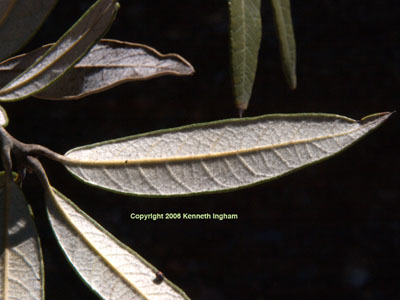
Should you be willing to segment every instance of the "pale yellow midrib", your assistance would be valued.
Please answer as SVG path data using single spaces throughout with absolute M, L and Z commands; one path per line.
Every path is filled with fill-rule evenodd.
M 297 141 L 291 141 L 279 144 L 269 145 L 233 151 L 228 151 L 210 154 L 203 154 L 187 156 L 183 156 L 164 158 L 152 158 L 129 160 L 110 160 L 106 161 L 88 160 L 80 160 L 67 157 L 67 159 L 64 163 L 70 166 L 94 166 L 92 167 L 101 166 L 127 166 L 149 164 L 158 164 L 191 161 L 198 161 L 207 159 L 211 159 L 241 155 L 258 152 L 295 145 L 309 143 L 344 136 L 363 129 L 368 126 L 372 128 L 375 123 L 381 121 L 378 118 L 377 120 L 370 122 L 348 131 L 336 134 L 327 135 L 315 138 L 299 140 Z

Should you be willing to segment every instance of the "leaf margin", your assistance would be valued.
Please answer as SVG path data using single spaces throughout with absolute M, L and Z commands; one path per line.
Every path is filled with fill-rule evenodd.
M 292 22 L 290 4 L 290 0 L 271 0 L 271 4 L 273 8 L 275 25 L 279 41 L 280 50 L 281 54 L 282 66 L 283 72 L 285 76 L 290 89 L 295 90 L 297 86 L 296 65 L 296 44 L 294 35 L 294 31 Z M 286 14 L 282 10 L 284 4 L 289 10 Z
M 52 186 L 48 182 L 48 186 L 46 188 L 46 196 L 52 199 L 50 200 L 46 197 L 46 209 L 48 218 L 53 232 L 61 250 L 66 259 L 82 282 L 97 296 L 102 299 L 107 300 L 100 295 L 91 287 L 90 283 L 86 281 L 78 271 L 70 260 L 64 249 L 61 245 L 56 234 L 51 220 L 47 202 L 52 201 L 54 205 L 58 211 L 58 213 L 62 214 L 66 221 L 68 220 L 69 225 L 73 227 L 85 241 L 89 243 L 85 237 L 80 233 L 80 231 L 73 222 L 71 222 L 69 217 L 59 205 L 53 198 L 56 194 L 60 197 L 86 218 L 90 223 L 103 233 L 120 247 L 128 252 L 140 260 L 140 262 L 147 266 L 149 268 L 156 274 L 159 270 L 135 251 L 119 240 L 103 227 L 95 220 L 78 207 L 75 203 Z M 183 290 L 173 283 L 168 278 L 164 277 L 163 280 L 172 288 L 178 293 L 186 300 L 190 300 L 190 299 Z M 94 246 L 90 245 L 90 247 L 95 249 L 96 252 L 98 252 Z M 102 254 L 98 254 L 104 259 L 105 259 Z
M 13 102 L 22 100 L 31 96 L 45 89 L 52 84 L 76 64 L 91 48 L 110 28 L 113 22 L 120 7 L 118 0 L 110 0 L 113 4 L 113 12 L 108 24 L 104 29 L 98 38 L 92 41 L 80 55 L 60 74 L 48 82 L 40 88 L 34 91 L 19 97 L 7 99 L 1 99 L 2 95 L 5 95 L 3 90 L 7 91 L 9 89 L 9 85 L 16 81 L 23 76 L 37 65 L 43 60 L 45 59 L 48 54 L 60 44 L 61 44 L 68 35 L 73 30 L 80 25 L 81 21 L 100 4 L 101 1 L 108 1 L 106 0 L 98 0 L 93 4 L 92 4 L 86 12 L 64 33 L 51 48 L 50 48 L 26 70 L 0 89 L 0 102 Z M 15 89 L 13 86 L 12 90 L 18 90 L 19 83 Z
M 102 88 L 93 91 L 82 93 L 76 96 L 68 96 L 60 98 L 50 97 L 42 97 L 40 92 L 32 96 L 39 99 L 52 100 L 78 100 L 93 94 L 96 94 L 113 88 L 119 85 L 130 82 L 149 80 L 154 78 L 171 75 L 178 76 L 184 76 L 193 75 L 195 71 L 193 66 L 184 58 L 178 54 L 174 53 L 168 53 L 164 54 L 153 48 L 147 45 L 138 43 L 134 43 L 125 41 L 121 41 L 113 39 L 100 39 L 99 41 L 111 42 L 115 42 L 123 44 L 129 44 L 130 46 L 143 48 L 156 55 L 163 59 L 170 58 L 174 58 L 180 60 L 180 62 L 186 65 L 191 70 L 191 74 L 182 74 L 178 72 L 174 71 L 166 71 L 161 74 L 156 74 L 148 76 L 141 78 L 134 78 L 130 77 L 123 80 L 120 80 L 112 84 Z M 75 67 L 79 67 L 79 62 L 74 66 L 70 70 Z M 42 92 L 46 92 L 45 88 Z
M 248 188 L 274 180 L 275 180 L 301 170 L 306 167 L 322 162 L 335 156 L 341 153 L 361 140 L 383 124 L 394 112 L 380 112 L 365 116 L 359 120 L 352 119 L 348 117 L 336 114 L 322 113 L 306 113 L 284 114 L 271 114 L 253 117 L 239 118 L 234 118 L 209 122 L 192 124 L 173 128 L 157 130 L 130 136 L 108 140 L 74 148 L 66 152 L 65 155 L 67 159 L 64 161 L 60 161 L 70 173 L 74 177 L 79 181 L 89 186 L 117 194 L 137 197 L 150 198 L 159 198 L 184 197 L 213 194 L 230 192 Z M 67 167 L 70 165 L 79 166 L 79 162 L 69 159 L 67 155 L 71 152 L 77 150 L 86 149 L 89 147 L 99 146 L 114 142 L 119 142 L 130 139 L 144 137 L 148 135 L 176 132 L 183 129 L 191 129 L 200 128 L 204 126 L 225 124 L 234 121 L 258 121 L 263 119 L 281 117 L 287 117 L 294 118 L 307 116 L 318 117 L 324 117 L 340 119 L 349 122 L 361 124 L 374 119 L 382 118 L 379 124 L 360 137 L 338 151 L 315 161 L 307 163 L 274 177 L 236 187 L 219 190 L 196 192 L 188 193 L 160 195 L 139 194 L 129 192 L 119 191 L 99 185 L 99 184 L 87 182 L 78 176 Z
M 29 43 L 37 33 L 43 25 L 56 6 L 58 2 L 58 0 L 54 0 L 52 5 L 51 7 L 43 17 L 41 21 L 31 33 L 24 41 L 23 43 L 19 43 L 20 45 L 14 50 L 3 57 L 1 58 L 0 56 L 0 61 L 3 61 L 4 59 L 8 59 L 11 56 L 19 51 Z M 2 26 L 7 19 L 8 17 L 4 18 L 6 19 L 0 21 L 0 27 Z M 1 19 L 1 15 L 0 18 Z
M 45 300 L 45 274 L 44 265 L 43 252 L 40 237 L 38 234 L 36 223 L 34 221 L 34 214 L 31 205 L 27 201 L 25 195 L 20 187 L 12 181 L 11 184 L 15 185 L 15 186 L 19 191 L 23 197 L 23 201 L 26 206 L 27 211 L 26 211 L 31 219 L 31 224 L 32 228 L 36 234 L 35 239 L 37 243 L 38 249 L 37 253 L 39 262 L 39 275 L 41 279 L 40 285 L 41 287 L 41 296 L 40 300 Z M 1 170 L 0 173 L 0 190 L 4 188 L 4 193 L 6 193 L 6 180 L 7 180 L 6 176 L 5 171 Z M 16 178 L 18 174 L 13 172 L 12 173 L 12 180 Z M 1 227 L 4 224 L 0 224 Z
M 247 109 L 253 89 L 258 65 L 258 56 L 261 44 L 262 34 L 261 5 L 261 0 L 250 0 L 253 2 L 245 2 L 249 0 L 229 0 L 230 32 L 229 31 L 230 39 L 231 65 L 232 72 L 233 90 L 235 101 L 235 105 L 239 111 L 239 115 L 242 116 L 243 112 Z M 244 29 L 240 29 L 240 25 L 235 25 L 236 19 L 234 15 L 234 4 L 240 6 L 239 2 L 241 2 L 243 9 L 242 14 L 238 16 L 242 19 L 246 19 L 246 8 L 248 9 L 251 4 L 256 6 L 253 12 L 256 14 L 256 19 L 250 25 L 252 33 L 251 38 L 247 38 L 248 33 Z M 244 41 L 244 45 L 237 46 L 242 38 Z M 248 39 L 250 42 L 255 48 L 249 49 L 249 43 Z M 243 65 L 243 70 L 238 70 L 240 65 Z M 243 55 L 237 55 L 237 52 L 243 52 Z M 248 69 L 249 61 L 251 62 L 250 70 Z M 236 31 L 239 31 L 239 39 L 237 36 Z M 247 59 L 242 57 L 251 57 Z M 247 86 L 246 81 L 249 81 Z M 254 60 L 250 59 L 252 56 Z

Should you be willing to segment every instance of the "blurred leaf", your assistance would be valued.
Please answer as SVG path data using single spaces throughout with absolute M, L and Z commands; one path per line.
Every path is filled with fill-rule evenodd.
M 194 69 L 188 62 L 178 55 L 174 54 L 170 54 L 164 55 L 147 46 L 114 40 L 107 40 L 103 39 L 96 43 L 86 55 L 72 68 L 53 84 L 42 92 L 34 95 L 35 97 L 47 99 L 76 99 L 111 88 L 117 85 L 128 81 L 143 80 L 159 76 L 170 75 L 190 75 L 194 73 Z M 0 87 L 16 76 L 21 73 L 39 57 L 45 53 L 52 45 L 46 45 L 27 54 L 18 56 L 10 59 L 0 64 Z
M 0 222 L 1 226 L 0 243 L 0 299 L 37 300 L 44 299 L 44 278 L 43 263 L 40 244 L 33 219 L 31 210 L 20 188 L 14 182 L 10 182 L 9 187 L 5 182 L 4 172 L 0 172 Z
M 254 118 L 236 119 L 186 126 L 174 129 L 162 130 L 140 135 L 113 140 L 72 149 L 65 155 L 70 161 L 65 163 L 68 170 L 83 182 L 112 191 L 129 194 L 159 196 L 195 194 L 236 189 L 269 180 L 329 157 L 344 149 L 378 126 L 389 117 L 391 113 L 381 113 L 368 116 L 359 121 L 336 115 L 322 114 L 268 115 Z
M 7 126 L 9 121 L 8 118 L 7 114 L 5 110 L 1 105 L 0 108 L 0 126 L 5 127 Z
M 293 28 L 291 16 L 290 0 L 271 0 L 272 5 L 274 12 L 275 19 L 277 31 L 280 43 L 281 57 L 282 55 L 283 70 L 288 82 L 290 88 L 295 89 L 297 84 L 296 71 L 296 48 Z
M 25 98 L 44 89 L 65 73 L 70 68 L 83 56 L 87 53 L 95 42 L 107 31 L 115 16 L 119 6 L 116 0 L 98 0 L 52 47 L 29 68 L 24 72 L 0 90 L 0 101 L 13 101 Z
M 181 290 L 165 278 L 157 277 L 157 269 L 132 250 L 123 244 L 87 215 L 61 193 L 52 188 L 47 194 L 47 208 L 52 227 L 65 254 L 82 279 L 103 299 L 131 300 L 136 299 L 161 299 L 165 300 L 180 299 L 190 299 Z
M 26 44 L 41 26 L 54 6 L 58 2 L 54 0 L 1 0 L 0 3 L 0 61 L 8 57 L 16 52 Z
M 260 49 L 262 27 L 260 10 L 261 4 L 261 0 L 230 0 L 230 28 L 231 50 L 233 77 L 235 100 L 236 105 L 239 110 L 240 114 L 247 109 L 251 94 L 255 77 L 257 66 L 259 47 Z

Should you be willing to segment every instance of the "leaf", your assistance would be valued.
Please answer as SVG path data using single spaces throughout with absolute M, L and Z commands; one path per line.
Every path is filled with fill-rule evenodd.
M 98 0 L 53 46 L 28 69 L 0 90 L 0 101 L 13 101 L 20 100 L 40 91 L 48 86 L 61 76 L 87 53 L 93 44 L 107 31 L 115 16 L 120 5 L 114 0 Z
M 274 12 L 275 22 L 280 43 L 281 57 L 282 55 L 283 70 L 288 82 L 290 88 L 295 89 L 297 84 L 296 71 L 296 48 L 293 28 L 291 16 L 290 0 L 271 0 L 272 5 Z
M 102 299 L 130 300 L 135 299 L 161 299 L 165 300 L 180 299 L 189 299 L 183 292 L 168 280 L 157 277 L 157 269 L 132 250 L 123 244 L 87 215 L 61 193 L 53 188 L 47 195 L 47 210 L 52 227 L 65 254 L 80 276 Z
M 37 300 L 44 299 L 44 276 L 43 263 L 40 242 L 36 230 L 31 211 L 20 188 L 14 182 L 10 182 L 9 188 L 6 188 L 4 175 L 4 171 L 0 173 L 0 222 L 1 226 L 0 247 L 0 299 Z
M 0 61 L 16 52 L 26 44 L 41 26 L 42 24 L 57 2 L 56 0 L 2 0 L 0 3 Z
M 38 48 L 26 54 L 22 54 L 8 59 L 0 63 L 0 88 L 2 88 L 15 78 L 26 70 L 47 51 L 53 44 L 49 44 L 51 45 L 46 45 Z
M 5 110 L 1 105 L 0 108 L 0 126 L 5 127 L 7 126 L 9 121 L 8 118 L 7 114 Z
M 164 55 L 147 46 L 114 40 L 108 40 L 104 39 L 96 43 L 86 55 L 72 68 L 53 84 L 42 92 L 34 95 L 35 97 L 47 99 L 76 99 L 111 88 L 119 84 L 129 81 L 142 80 L 165 75 L 191 75 L 194 71 L 193 67 L 188 62 L 178 55 L 174 54 L 170 54 Z M 27 54 L 18 56 L 10 59 L 0 64 L 0 87 L 23 71 L 39 57 L 45 53 L 51 46 L 51 44 L 37 49 Z
M 184 195 L 236 189 L 272 179 L 331 156 L 347 147 L 378 126 L 389 117 L 391 113 L 381 113 L 368 116 L 359 121 L 336 115 L 320 114 L 268 115 L 254 118 L 236 119 L 186 126 L 174 129 L 162 130 L 140 135 L 113 140 L 72 149 L 65 155 L 69 160 L 64 162 L 69 171 L 79 179 L 86 183 L 112 191 L 129 194 L 155 196 Z
M 247 109 L 251 94 L 257 68 L 258 54 L 260 48 L 262 27 L 260 10 L 261 4 L 261 0 L 230 0 L 230 25 L 231 53 L 235 101 L 236 106 L 239 110 L 240 114 Z

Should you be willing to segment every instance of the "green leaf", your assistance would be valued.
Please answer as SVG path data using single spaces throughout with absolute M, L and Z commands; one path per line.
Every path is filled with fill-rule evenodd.
M 9 121 L 8 118 L 7 114 L 5 110 L 1 105 L 0 108 L 0 126 L 5 127 L 7 126 Z
M 259 47 L 260 49 L 262 27 L 260 10 L 261 4 L 261 0 L 230 0 L 230 26 L 231 52 L 233 76 L 235 103 L 240 113 L 247 109 L 251 94 L 255 77 L 257 66 Z
M 29 68 L 24 72 L 0 90 L 0 101 L 14 101 L 23 99 L 36 93 L 47 87 L 61 76 L 87 53 L 95 42 L 107 31 L 115 16 L 120 5 L 114 0 L 98 0 L 78 21 L 72 28 L 68 31 L 41 57 Z
M 47 194 L 47 209 L 49 218 L 56 237 L 65 254 L 77 272 L 96 294 L 103 299 L 131 300 L 136 299 L 162 299 L 168 300 L 189 299 L 183 292 L 168 280 L 157 277 L 158 270 L 135 252 L 123 244 L 87 215 L 61 193 L 53 188 Z
M 0 172 L 0 222 L 1 226 L 0 241 L 0 299 L 37 300 L 44 299 L 44 277 L 43 262 L 40 244 L 33 219 L 31 210 L 20 188 L 13 181 L 6 185 L 4 172 Z
M 188 126 L 118 139 L 72 149 L 65 156 L 70 160 L 64 162 L 68 170 L 83 182 L 112 191 L 129 194 L 157 196 L 184 195 L 229 190 L 240 188 L 269 180 L 329 157 L 344 149 L 378 126 L 389 117 L 391 113 L 381 113 L 365 117 L 360 122 L 339 115 L 320 114 L 268 115 L 254 118 L 234 119 Z
M 0 61 L 15 53 L 27 43 L 40 27 L 57 2 L 56 0 L 1 0 L 0 5 Z
M 49 87 L 43 91 L 35 95 L 35 97 L 46 99 L 78 99 L 88 95 L 109 89 L 119 84 L 129 81 L 144 80 L 159 76 L 170 75 L 190 75 L 194 73 L 194 69 L 188 62 L 178 55 L 174 54 L 170 54 L 164 55 L 147 46 L 114 40 L 107 40 L 103 39 L 96 43 L 86 55 L 72 68 L 62 77 Z M 14 57 L 0 64 L 0 87 L 23 71 L 39 57 L 45 53 L 52 45 L 46 45 L 27 54 Z
M 291 16 L 290 0 L 271 0 L 272 6 L 273 7 L 276 26 L 280 44 L 280 47 L 284 73 L 286 77 L 290 88 L 295 89 L 297 85 L 296 70 L 296 48 L 293 28 Z

